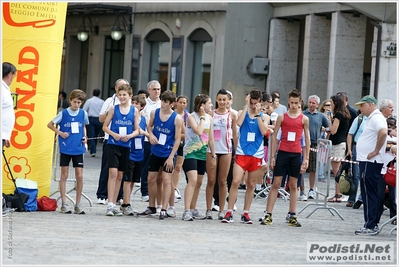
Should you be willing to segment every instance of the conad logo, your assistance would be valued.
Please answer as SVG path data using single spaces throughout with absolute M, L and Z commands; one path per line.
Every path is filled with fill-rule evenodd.
M 24 27 L 31 26 L 35 28 L 40 28 L 49 27 L 55 24 L 56 20 L 54 19 L 41 20 L 24 22 L 15 22 L 11 17 L 11 12 L 10 3 L 3 3 L 3 16 L 6 23 L 11 26 L 18 27 Z

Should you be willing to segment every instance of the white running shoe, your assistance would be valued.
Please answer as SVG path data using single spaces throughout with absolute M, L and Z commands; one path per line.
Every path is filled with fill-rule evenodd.
M 97 204 L 100 204 L 105 205 L 106 203 L 106 199 L 100 198 L 97 199 Z
M 298 195 L 298 201 L 307 201 L 307 197 L 306 194 L 304 194 L 300 195 L 302 194 Z

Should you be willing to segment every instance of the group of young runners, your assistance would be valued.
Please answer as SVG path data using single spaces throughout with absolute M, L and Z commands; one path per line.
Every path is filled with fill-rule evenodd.
M 119 103 L 107 109 L 103 129 L 109 136 L 107 144 L 108 184 L 108 203 L 106 216 L 134 215 L 130 203 L 130 197 L 134 183 L 139 181 L 144 155 L 144 137 L 148 138 L 151 145 L 151 152 L 148 167 L 148 181 L 149 207 L 137 215 L 141 217 L 158 214 L 160 220 L 176 216 L 173 202 L 175 189 L 179 180 L 181 167 L 185 174 L 187 182 L 184 192 L 184 209 L 181 220 L 190 221 L 197 219 L 213 219 L 211 207 L 216 183 L 219 209 L 217 218 L 223 223 L 233 223 L 234 207 L 242 179 L 246 174 L 246 190 L 241 221 L 246 224 L 253 224 L 249 214 L 250 208 L 254 195 L 255 186 L 259 183 L 259 177 L 263 177 L 267 155 L 264 145 L 265 136 L 271 136 L 270 170 L 274 171 L 274 181 L 267 200 L 265 215 L 260 224 L 272 225 L 272 213 L 285 169 L 289 168 L 289 184 L 291 191 L 288 226 L 301 226 L 296 217 L 297 181 L 299 174 L 305 172 L 308 166 L 310 141 L 308 132 L 309 122 L 307 117 L 302 114 L 300 93 L 296 88 L 290 91 L 288 97 L 289 108 L 287 112 L 278 116 L 275 125 L 271 126 L 269 116 L 265 111 L 262 92 L 256 88 L 246 96 L 244 108 L 237 112 L 231 108 L 232 93 L 224 89 L 218 90 L 214 109 L 210 97 L 202 93 L 193 98 L 193 112 L 189 113 L 185 110 L 188 100 L 185 96 L 176 97 L 174 92 L 167 90 L 160 95 L 160 107 L 151 110 L 148 119 L 140 113 L 147 103 L 142 96 L 133 96 L 131 87 L 127 84 L 120 85 L 116 93 Z M 77 186 L 75 213 L 84 214 L 80 201 L 83 184 L 82 176 L 84 147 L 87 141 L 85 127 L 88 123 L 87 114 L 80 108 L 85 98 L 85 92 L 75 88 L 70 95 L 70 107 L 59 113 L 48 125 L 58 136 L 61 155 L 61 174 L 60 187 L 62 204 L 61 213 L 73 213 L 66 203 L 65 188 L 69 163 L 71 159 L 76 172 Z M 207 173 L 206 200 L 206 214 L 202 215 L 197 208 L 197 201 L 205 173 Z M 122 180 L 124 197 L 120 210 L 116 206 L 118 195 Z M 231 161 L 234 162 L 231 186 L 227 189 L 226 183 Z M 267 135 L 272 128 L 279 134 Z M 305 146 L 300 144 L 304 132 Z M 228 200 L 225 210 L 225 201 L 228 190 Z

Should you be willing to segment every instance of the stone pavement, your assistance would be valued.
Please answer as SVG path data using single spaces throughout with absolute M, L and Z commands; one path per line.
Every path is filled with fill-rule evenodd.
M 177 217 L 159 221 L 158 217 L 142 218 L 128 216 L 116 217 L 105 217 L 106 206 L 97 204 L 96 193 L 101 162 L 101 142 L 98 146 L 97 157 L 93 158 L 86 152 L 84 174 L 84 191 L 93 201 L 93 207 L 82 197 L 82 203 L 86 211 L 86 215 L 61 214 L 58 207 L 57 212 L 14 212 L 2 218 L 2 265 L 245 265 L 300 265 L 315 264 L 307 260 L 307 242 L 370 242 L 393 241 L 397 251 L 397 240 L 396 231 L 389 237 L 390 225 L 385 226 L 378 236 L 357 236 L 353 232 L 363 225 L 363 209 L 354 210 L 345 206 L 346 202 L 338 203 L 329 203 L 329 207 L 335 207 L 345 220 L 333 215 L 325 209 L 318 210 L 308 218 L 305 217 L 312 212 L 316 206 L 310 206 L 297 216 L 303 227 L 297 228 L 286 226 L 285 217 L 288 210 L 288 202 L 278 198 L 273 213 L 274 225 L 264 226 L 259 224 L 258 219 L 263 213 L 265 206 L 265 199 L 254 200 L 250 212 L 254 225 L 245 225 L 239 222 L 243 204 L 244 191 L 240 189 L 237 202 L 238 209 L 234 215 L 234 223 L 224 224 L 217 220 L 197 220 L 190 222 L 182 221 L 183 201 L 176 204 Z M 143 211 L 149 203 L 141 202 L 139 192 L 131 197 L 133 210 Z M 205 196 L 206 176 L 198 202 L 199 211 L 205 213 Z M 186 182 L 182 172 L 179 188 L 183 195 Z M 301 210 L 307 203 L 315 203 L 314 199 L 306 202 L 298 202 L 297 212 Z M 52 180 L 51 192 L 57 190 L 58 183 Z M 389 219 L 389 212 L 384 212 L 382 222 Z M 331 177 L 330 195 L 333 195 L 333 178 Z M 308 175 L 305 175 L 305 186 L 308 190 Z M 73 182 L 67 182 L 67 189 L 73 188 Z M 392 263 L 397 265 L 397 252 Z M 59 170 L 57 170 L 57 180 L 59 179 Z M 214 219 L 218 215 L 214 211 Z M 321 189 L 327 185 L 321 184 Z

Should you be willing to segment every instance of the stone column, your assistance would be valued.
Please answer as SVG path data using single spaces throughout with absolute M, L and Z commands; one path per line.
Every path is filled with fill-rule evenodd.
M 303 100 L 306 105 L 307 99 L 310 95 L 318 95 L 320 98 L 320 103 L 326 99 L 330 98 L 331 95 L 327 95 L 327 83 L 329 60 L 330 34 L 331 30 L 331 20 L 327 20 L 325 16 L 318 16 L 311 14 L 306 17 L 304 40 L 303 62 L 301 91 Z
M 379 103 L 384 99 L 389 99 L 393 101 L 395 110 L 397 109 L 397 105 L 396 101 L 397 97 L 397 50 L 396 48 L 397 44 L 397 24 L 390 24 L 382 23 L 381 26 L 382 31 L 381 36 L 381 53 L 379 58 L 380 62 L 378 73 L 378 91 L 376 97 Z M 372 66 L 371 75 L 370 90 L 370 94 L 375 94 L 374 89 L 376 68 L 376 48 L 378 36 L 378 30 L 375 26 L 374 33 L 372 52 Z
M 363 66 L 364 64 L 365 37 L 366 31 L 366 18 L 363 14 L 359 17 L 355 17 L 351 14 L 347 14 L 340 12 L 336 12 L 332 14 L 331 29 L 328 78 L 327 95 L 333 95 L 340 91 L 346 91 L 349 96 L 349 104 L 352 105 L 361 98 L 362 94 Z
M 268 51 L 269 61 L 269 73 L 267 79 L 267 90 L 269 93 L 276 90 L 280 92 L 281 97 L 280 102 L 287 106 L 288 92 L 296 87 L 298 58 L 299 36 L 300 23 L 296 21 L 290 22 L 280 19 L 272 19 L 270 26 L 269 53 Z

